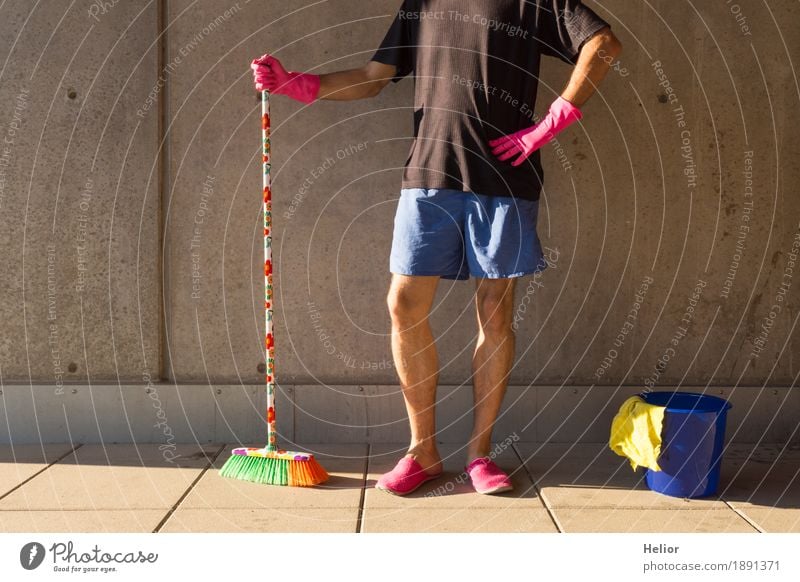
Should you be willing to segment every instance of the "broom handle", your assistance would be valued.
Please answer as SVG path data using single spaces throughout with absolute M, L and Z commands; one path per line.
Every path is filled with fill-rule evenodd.
M 274 359 L 273 310 L 272 257 L 271 166 L 269 93 L 265 89 L 262 93 L 262 118 L 263 204 L 264 230 L 264 274 L 265 296 L 265 342 L 266 358 L 267 418 L 268 438 L 266 451 L 277 451 L 277 435 L 275 419 L 275 382 Z

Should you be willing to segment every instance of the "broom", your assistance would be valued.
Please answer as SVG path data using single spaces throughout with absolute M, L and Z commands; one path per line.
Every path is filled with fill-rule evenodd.
M 311 486 L 327 481 L 329 475 L 310 453 L 306 453 L 282 450 L 277 447 L 277 436 L 275 410 L 275 393 L 273 318 L 272 252 L 271 173 L 269 94 L 266 90 L 261 93 L 262 115 L 263 176 L 264 253 L 265 311 L 266 325 L 265 342 L 266 354 L 267 418 L 268 440 L 265 448 L 240 447 L 232 449 L 232 455 L 220 469 L 220 476 L 272 485 Z

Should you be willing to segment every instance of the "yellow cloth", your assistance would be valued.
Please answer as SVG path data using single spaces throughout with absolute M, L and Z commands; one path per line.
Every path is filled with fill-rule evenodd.
M 628 458 L 634 471 L 639 466 L 643 466 L 655 471 L 662 471 L 656 462 L 661 448 L 661 432 L 665 407 L 650 404 L 638 395 L 629 398 L 623 402 L 612 423 L 609 445 L 612 450 L 617 454 Z

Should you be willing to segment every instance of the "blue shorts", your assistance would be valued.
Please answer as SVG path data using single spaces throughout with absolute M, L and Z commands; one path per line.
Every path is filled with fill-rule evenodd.
M 487 196 L 459 190 L 413 188 L 402 189 L 395 217 L 390 263 L 390 272 L 399 274 L 423 276 L 439 276 L 446 279 L 466 279 L 470 276 L 484 278 L 509 278 L 527 275 L 544 270 L 547 265 L 537 233 L 538 202 L 498 196 Z

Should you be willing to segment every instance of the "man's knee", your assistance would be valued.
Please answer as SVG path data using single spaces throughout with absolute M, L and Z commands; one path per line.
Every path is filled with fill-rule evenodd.
M 504 294 L 500 293 L 486 293 L 478 298 L 478 308 L 480 324 L 484 334 L 499 335 L 503 335 L 513 333 L 512 328 L 513 304 L 513 294 L 509 292 Z
M 387 298 L 387 304 L 392 322 L 395 326 L 408 327 L 415 325 L 424 319 L 427 315 L 424 305 L 420 305 L 419 299 L 413 291 L 407 287 L 393 286 L 389 291 Z

